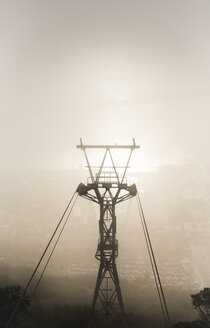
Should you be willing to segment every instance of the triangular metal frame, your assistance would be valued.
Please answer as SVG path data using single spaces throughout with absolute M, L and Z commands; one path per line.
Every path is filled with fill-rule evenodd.
M 116 259 L 118 255 L 118 242 L 116 238 L 116 224 L 115 205 L 136 195 L 137 192 L 135 184 L 129 186 L 125 180 L 127 171 L 132 153 L 135 149 L 139 148 L 134 139 L 132 145 L 84 145 L 81 138 L 80 140 L 80 144 L 76 147 L 83 150 L 90 175 L 87 185 L 81 183 L 77 189 L 78 194 L 83 197 L 99 204 L 100 206 L 99 232 L 100 236 L 95 256 L 100 262 L 98 274 L 92 305 L 90 323 L 89 327 L 96 327 L 95 318 L 95 312 L 97 301 L 101 306 L 102 311 L 104 314 L 104 327 L 111 327 L 111 319 L 114 312 L 114 309 L 118 304 L 121 315 L 121 325 L 119 326 L 127 327 L 127 325 L 123 303 L 116 263 Z M 128 149 L 130 150 L 127 162 L 123 169 L 122 177 L 120 177 L 117 171 L 117 167 L 114 162 L 111 149 Z M 87 155 L 87 149 L 105 149 L 101 164 L 98 168 L 98 173 L 94 176 L 93 169 Z M 105 168 L 104 164 L 108 155 L 110 156 L 111 162 L 112 175 L 108 176 L 104 175 L 103 174 Z M 103 322 L 100 322 L 100 327 L 103 327 Z

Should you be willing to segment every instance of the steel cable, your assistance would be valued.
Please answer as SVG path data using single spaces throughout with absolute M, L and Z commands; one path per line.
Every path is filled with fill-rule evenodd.
M 67 212 L 74 197 L 76 193 L 76 191 L 75 191 L 69 202 L 54 231 L 47 245 L 38 262 L 27 284 L 23 291 L 22 295 L 21 296 L 17 302 L 15 307 L 8 320 L 5 326 L 5 328 L 8 328 L 13 318 L 16 313 L 21 302 L 26 294 L 27 291 L 38 269 L 49 247 L 56 233 L 64 218 Z
M 58 236 L 56 241 L 51 252 L 45 265 L 43 269 L 39 279 L 34 289 L 30 298 L 32 300 L 35 294 L 37 289 L 44 274 L 49 263 L 54 252 L 60 238 L 67 223 L 71 213 L 73 209 L 75 204 L 78 197 L 78 195 L 77 195 L 70 210 L 68 215 Z
M 153 274 L 155 280 L 155 284 L 156 286 L 159 299 L 163 316 L 166 327 L 168 327 L 167 323 L 167 319 L 165 313 L 162 298 L 161 300 L 161 296 L 158 284 L 157 277 L 155 271 L 154 264 L 152 259 L 152 255 L 150 249 L 148 239 L 146 233 L 145 227 L 144 224 L 140 210 L 140 206 L 138 202 L 138 200 L 136 197 L 137 203 L 137 207 L 138 205 L 141 220 L 143 231 L 145 239 L 148 252 L 151 265 Z
M 147 225 L 143 210 L 138 192 L 137 194 L 137 200 L 139 212 L 143 228 L 145 238 L 148 251 L 152 268 L 153 273 L 158 294 L 163 314 L 164 320 L 166 327 L 171 327 L 169 314 L 167 305 L 162 285 L 157 265 L 152 245 Z

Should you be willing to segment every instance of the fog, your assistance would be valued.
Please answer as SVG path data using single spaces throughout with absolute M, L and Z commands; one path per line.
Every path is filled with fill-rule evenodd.
M 154 164 L 209 164 L 209 125 L 210 45 L 209 39 L 210 23 L 209 15 L 210 5 L 208 0 L 169 1 L 165 0 L 101 1 L 66 1 L 0 0 L 0 36 L 1 40 L 0 63 L 0 116 L 0 125 L 1 169 L 62 169 L 77 168 L 81 156 L 74 148 L 81 136 L 88 143 L 127 143 L 133 136 L 142 147 L 142 151 Z
M 80 182 L 86 183 L 88 175 L 81 151 L 76 149 L 80 136 L 86 144 L 129 144 L 134 136 L 141 149 L 134 152 L 128 177 L 131 183 L 135 182 L 139 189 L 165 292 L 172 321 L 191 320 L 195 317 L 189 295 L 210 285 L 208 257 L 210 228 L 209 224 L 210 204 L 209 108 L 210 100 L 210 4 L 208 0 L 188 0 L 182 1 L 152 0 L 62 1 L 52 0 L 0 0 L 0 209 L 0 285 L 18 284 L 25 286 L 70 197 Z M 90 306 L 99 262 L 94 258 L 98 237 L 98 207 L 79 197 L 67 226 L 49 265 L 35 297 L 34 306 L 46 309 L 67 304 L 71 306 Z M 132 199 L 117 207 L 117 237 L 119 241 L 119 255 L 117 263 L 126 312 L 161 319 L 160 309 L 138 214 L 136 200 Z
M 210 205 L 209 201 L 210 177 L 209 167 L 203 168 L 195 166 L 162 166 L 156 172 L 132 173 L 128 174 L 129 180 L 137 183 L 149 229 L 162 281 L 173 322 L 180 320 L 191 320 L 194 316 L 191 304 L 190 295 L 209 285 L 209 267 L 208 262 L 209 236 L 210 230 L 209 223 Z M 87 169 L 82 169 L 71 171 L 31 172 L 1 172 L 1 255 L 1 267 L 0 276 L 2 285 L 7 284 L 19 284 L 25 286 L 65 207 L 74 190 L 81 181 L 85 182 L 88 175 Z M 37 291 L 33 305 L 41 306 L 45 309 L 64 304 L 90 306 L 93 295 L 99 262 L 94 258 L 98 237 L 99 208 L 83 198 L 79 197 L 60 241 Z M 150 265 L 136 203 L 136 199 L 132 199 L 117 206 L 117 238 L 119 242 L 119 255 L 117 262 L 125 308 L 128 313 L 140 314 L 151 318 L 158 317 L 161 323 L 161 312 Z M 41 268 L 31 288 L 32 292 L 41 270 Z

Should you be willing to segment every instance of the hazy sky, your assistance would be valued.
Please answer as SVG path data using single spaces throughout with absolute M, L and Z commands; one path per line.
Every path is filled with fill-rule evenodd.
M 209 147 L 210 103 L 210 0 L 74 0 L 51 0 L 0 0 L 0 144 L 1 154 L 0 169 L 59 169 L 77 167 L 82 157 L 81 152 L 75 148 L 81 136 L 88 143 L 129 143 L 133 136 L 142 147 L 141 153 L 142 159 L 159 165 L 167 163 L 182 164 L 196 163 L 202 165 L 210 163 Z

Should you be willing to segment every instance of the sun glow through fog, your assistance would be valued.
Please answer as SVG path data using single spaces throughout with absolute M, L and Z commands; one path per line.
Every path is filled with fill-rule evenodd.
M 147 172 L 156 171 L 158 166 L 156 163 L 146 156 L 147 155 L 141 154 L 137 160 L 136 161 L 134 157 L 134 160 L 132 162 L 131 171 L 140 172 Z M 134 155 L 135 157 L 135 154 Z
M 125 168 L 128 165 L 128 172 L 126 173 L 133 172 L 147 172 L 156 171 L 159 165 L 154 160 L 150 159 L 148 155 L 141 148 L 133 151 L 130 158 L 129 165 L 128 161 L 130 154 L 130 149 L 111 149 L 111 158 L 109 153 L 109 151 L 103 164 L 103 171 L 110 171 L 112 166 L 113 166 L 113 162 L 119 175 L 122 176 Z M 97 173 L 101 164 L 102 164 L 106 149 L 90 149 L 87 153 L 89 160 L 91 166 L 93 166 L 93 173 Z M 83 161 L 84 165 L 86 165 L 85 160 Z

